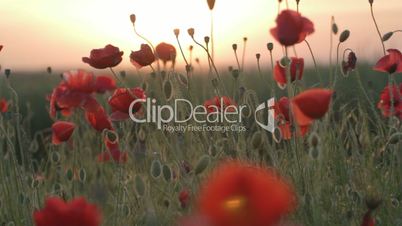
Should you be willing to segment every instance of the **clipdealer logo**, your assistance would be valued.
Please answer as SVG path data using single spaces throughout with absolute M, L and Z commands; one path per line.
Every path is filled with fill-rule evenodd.
M 156 99 L 147 98 L 145 99 L 136 99 L 130 104 L 129 111 L 129 115 L 132 121 L 140 124 L 147 123 L 156 123 L 158 130 L 165 130 L 169 132 L 204 131 L 216 131 L 225 132 L 229 131 L 240 132 L 246 132 L 246 127 L 242 124 L 243 116 L 243 111 L 248 110 L 248 106 L 244 105 L 239 106 L 233 105 L 225 106 L 223 99 L 221 98 L 218 106 L 214 106 L 214 105 L 207 107 L 203 105 L 193 105 L 188 99 L 175 99 L 173 105 L 157 105 Z M 273 108 L 275 101 L 273 97 L 255 108 L 254 115 L 257 124 L 266 131 L 274 132 L 275 126 L 275 113 Z M 137 114 L 133 114 L 133 107 L 139 103 L 145 105 L 145 115 L 139 119 Z M 258 120 L 257 114 L 265 110 L 268 111 L 267 125 L 259 121 Z M 190 113 L 185 117 L 179 117 L 180 109 L 187 109 Z M 195 124 L 186 123 L 192 120 Z

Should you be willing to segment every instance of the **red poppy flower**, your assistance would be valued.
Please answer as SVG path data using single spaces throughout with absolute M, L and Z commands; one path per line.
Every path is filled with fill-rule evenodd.
M 212 226 L 211 222 L 209 221 L 207 217 L 199 215 L 191 215 L 193 216 L 188 216 L 180 218 L 178 222 L 178 226 Z
M 376 219 L 372 218 L 370 209 L 369 211 L 367 211 L 363 218 L 363 220 L 361 226 L 375 226 L 375 220 Z
M 401 73 L 402 71 L 402 55 L 400 51 L 396 49 L 390 49 L 386 51 L 389 53 L 389 54 L 381 58 L 377 63 L 374 68 L 374 70 L 381 72 L 385 72 L 391 74 L 397 73 Z
M 174 46 L 170 44 L 164 42 L 157 45 L 155 50 L 156 52 L 157 57 L 163 61 L 165 63 L 168 61 L 172 61 L 174 64 L 176 57 L 176 50 Z
M 128 118 L 129 116 L 129 109 L 132 102 L 138 99 L 146 99 L 146 96 L 144 90 L 140 88 L 132 88 L 129 90 L 125 88 L 120 88 L 116 90 L 115 90 L 114 94 L 111 96 L 108 102 L 109 104 L 112 108 L 112 118 L 115 119 L 123 120 Z M 141 109 L 142 105 L 141 103 L 135 103 L 132 109 L 134 114 L 135 113 L 137 112 Z M 117 115 L 120 117 L 113 117 Z
M 122 60 L 122 58 L 123 52 L 118 49 L 120 48 L 114 47 L 115 46 L 109 44 L 103 48 L 97 49 L 93 49 L 90 54 L 90 57 L 83 57 L 82 60 L 84 63 L 88 63 L 91 66 L 98 69 L 104 69 L 110 67 L 114 67 L 118 65 Z
M 232 112 L 235 110 L 234 107 L 237 106 L 236 102 L 229 97 L 225 96 L 221 97 L 216 96 L 211 99 L 205 101 L 204 103 L 204 107 L 207 109 L 208 113 L 212 113 L 221 112 L 226 110 L 228 112 Z
M 181 205 L 182 208 L 186 208 L 188 205 L 190 201 L 190 195 L 188 190 L 185 189 L 183 190 L 179 193 L 179 201 Z
M 72 91 L 75 91 L 87 93 L 91 93 L 95 91 L 96 81 L 96 79 L 93 73 L 84 70 L 78 69 L 80 70 L 73 70 L 63 73 L 63 79 L 68 89 Z
M 348 57 L 347 61 L 343 61 L 342 64 L 342 71 L 343 75 L 347 75 L 350 71 L 353 71 L 356 67 L 357 58 L 354 52 L 350 52 L 348 56 Z
M 328 110 L 332 97 L 333 91 L 325 89 L 321 89 L 315 88 L 317 89 L 311 89 L 303 92 L 298 95 L 292 99 L 292 108 L 295 119 L 300 127 L 301 126 L 310 125 L 314 119 L 318 119 L 324 116 Z
M 295 195 L 289 184 L 279 177 L 277 173 L 267 169 L 238 162 L 227 162 L 218 167 L 201 189 L 199 196 L 198 208 L 201 215 L 207 217 L 212 223 L 212 225 L 227 226 L 247 226 L 251 225 L 256 226 L 271 226 L 276 224 L 285 215 L 292 211 L 295 207 Z
M 116 83 L 114 79 L 108 76 L 97 76 L 96 79 L 95 85 L 95 89 L 97 93 L 104 93 L 107 91 L 112 91 L 116 89 Z
M 0 112 L 4 113 L 8 111 L 8 103 L 6 99 L 2 98 L 0 101 Z
M 107 149 L 107 151 L 105 151 L 98 155 L 98 162 L 109 162 L 112 158 L 115 162 L 120 163 L 126 163 L 128 159 L 128 153 L 126 152 L 122 152 L 119 148 L 119 146 L 118 139 L 114 140 L 110 140 L 106 135 L 105 137 L 105 145 Z
M 62 121 L 56 121 L 52 126 L 52 143 L 56 145 L 69 140 L 71 136 L 74 131 L 75 127 L 76 127 L 74 123 Z
M 399 87 L 395 85 L 391 87 L 389 86 L 385 87 L 380 96 L 380 100 L 377 106 L 382 112 L 382 114 L 386 117 L 395 116 L 401 119 L 402 119 L 402 84 L 400 84 Z M 390 90 L 392 93 L 393 101 L 392 100 L 391 102 Z M 393 112 L 391 112 L 391 111 L 392 101 L 393 103 Z
M 142 44 L 141 47 L 142 48 L 138 51 L 133 51 L 130 56 L 130 62 L 138 69 L 142 68 L 142 67 L 151 65 L 155 60 L 155 57 L 153 52 L 150 46 L 146 44 Z
M 83 198 L 77 198 L 71 201 L 66 203 L 62 199 L 54 197 L 55 198 L 47 198 L 45 203 L 45 207 L 42 209 L 34 212 L 33 216 L 36 226 L 101 226 L 101 215 L 97 207 L 89 203 Z
M 292 117 L 289 115 L 290 111 L 290 105 L 291 103 L 287 97 L 282 97 L 275 105 L 274 109 L 275 111 L 275 118 L 278 122 L 278 127 L 280 130 L 282 135 L 282 139 L 287 140 L 291 139 L 293 134 L 292 131 L 294 130 L 295 126 L 298 126 L 298 136 L 305 136 L 309 130 L 310 124 L 302 125 L 298 125 L 294 123 L 293 116 Z
M 273 37 L 280 43 L 285 46 L 291 46 L 301 42 L 305 40 L 306 36 L 312 34 L 314 31 L 314 24 L 308 19 L 304 17 L 299 13 L 295 11 L 291 10 L 283 10 L 278 16 L 276 20 L 277 27 L 271 29 L 270 31 Z
M 84 106 L 86 109 L 85 115 L 88 122 L 94 129 L 100 132 L 101 132 L 106 129 L 112 130 L 113 129 L 111 121 L 103 107 L 97 102 L 95 100 L 95 102 L 87 104 L 88 105 Z
M 303 74 L 304 70 L 304 60 L 305 59 L 301 58 L 292 57 L 291 60 L 290 68 L 291 82 L 302 79 Z M 279 61 L 277 61 L 277 63 L 274 68 L 274 79 L 277 83 L 280 88 L 285 88 L 287 84 L 286 72 L 286 68 L 281 66 Z

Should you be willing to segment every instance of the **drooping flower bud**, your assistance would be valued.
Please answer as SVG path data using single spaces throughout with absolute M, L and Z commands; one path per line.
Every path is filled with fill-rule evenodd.
M 274 44 L 270 42 L 270 43 L 267 44 L 267 49 L 270 51 L 272 51 L 274 47 Z
M 135 24 L 136 20 L 136 15 L 135 14 L 131 14 L 130 17 L 131 22 L 134 24 Z
M 177 39 L 180 33 L 180 30 L 178 29 L 174 29 L 174 33 L 176 37 Z
M 195 32 L 194 28 L 189 28 L 188 31 L 188 35 L 189 33 L 190 37 L 194 38 L 194 34 Z
M 215 5 L 215 0 L 207 0 L 208 6 L 210 10 L 213 10 Z
M 204 39 L 205 42 L 208 46 L 208 44 L 210 41 L 210 37 L 209 36 L 205 36 Z
M 5 69 L 4 74 L 5 72 L 6 78 L 10 78 L 9 77 L 11 74 L 11 69 Z

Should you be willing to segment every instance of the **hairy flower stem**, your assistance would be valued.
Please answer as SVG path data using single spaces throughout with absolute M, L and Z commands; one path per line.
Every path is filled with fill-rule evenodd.
M 333 56 L 333 33 L 334 35 L 332 27 L 334 24 L 334 17 L 331 18 L 330 35 L 330 42 L 329 59 L 329 77 L 330 81 L 328 82 L 331 82 L 333 75 L 333 61 L 332 63 L 333 59 L 332 60 Z
M 188 82 L 187 80 L 188 84 L 186 85 L 188 85 L 187 89 L 190 90 L 190 78 L 189 74 L 191 65 L 188 62 L 183 51 L 181 44 L 179 40 L 178 36 L 176 36 L 176 39 L 180 50 L 183 58 L 185 62 L 186 66 L 185 71 L 186 69 L 186 75 Z
M 274 74 L 274 63 L 272 51 L 271 49 L 269 52 L 270 53 L 270 57 L 271 71 L 272 77 Z M 272 89 L 271 87 L 272 96 L 275 97 L 275 82 L 272 81 L 271 83 L 272 87 L 271 85 Z M 270 82 L 270 79 L 268 74 L 268 82 Z
M 211 29 L 210 33 L 212 34 L 210 34 L 211 38 L 210 36 L 211 40 L 211 58 L 213 61 L 215 56 L 214 35 L 214 30 L 213 15 L 213 10 L 211 10 L 211 15 L 210 20 L 211 18 L 210 25 Z
M 370 3 L 370 9 L 372 18 L 378 34 L 379 36 L 383 51 L 383 54 L 386 55 L 385 45 L 384 44 L 381 33 L 379 29 L 379 27 L 377 23 L 376 19 L 374 15 L 373 9 L 373 5 L 374 4 Z
M 22 145 L 21 129 L 20 120 L 20 113 L 19 102 L 19 98 L 18 94 L 14 88 L 12 87 L 9 79 L 6 79 L 6 82 L 8 87 L 12 93 L 14 97 L 15 104 L 16 122 L 16 130 L 18 142 L 18 146 L 20 158 L 21 163 L 25 170 L 26 169 L 27 169 L 25 160 L 24 151 Z
M 244 40 L 243 50 L 242 55 L 242 60 L 241 69 L 239 69 L 242 73 L 244 70 L 245 59 L 246 51 L 247 44 L 247 40 Z
M 319 80 L 321 85 L 323 85 L 323 82 L 321 77 L 320 74 L 317 64 L 314 54 L 310 45 L 308 41 L 306 40 L 304 40 L 307 45 L 309 50 L 312 57 L 312 58 L 314 65 L 316 73 L 317 76 Z
M 137 32 L 135 25 L 136 24 L 133 24 L 133 28 L 136 35 L 142 39 L 150 45 L 153 51 L 156 58 L 159 59 L 159 58 L 155 49 L 155 48 L 151 42 L 146 38 Z M 157 62 L 157 70 L 160 74 L 160 64 L 158 59 Z
M 238 65 L 238 70 L 241 71 L 241 67 L 237 53 L 236 49 L 235 51 L 234 49 L 234 53 L 237 65 Z
M 205 50 L 210 61 L 211 65 L 215 72 L 218 80 L 221 84 L 225 92 L 226 93 L 227 93 L 226 90 L 225 86 L 222 80 L 221 79 L 220 75 L 215 64 L 213 59 L 212 58 L 210 53 L 209 50 L 200 43 L 196 41 L 194 37 L 192 37 L 193 41 L 199 46 Z

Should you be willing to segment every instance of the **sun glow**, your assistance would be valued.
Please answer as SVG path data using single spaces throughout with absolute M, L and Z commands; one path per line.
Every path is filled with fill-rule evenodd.
M 193 43 L 186 31 L 191 27 L 195 28 L 195 38 L 202 42 L 204 37 L 210 35 L 211 13 L 205 0 L 118 0 L 114 1 L 102 0 L 73 0 L 65 1 L 43 0 L 30 1 L 20 0 L 1 0 L 0 5 L 1 14 L 0 27 L 2 33 L 0 44 L 6 46 L 0 59 L 2 64 L 14 68 L 42 68 L 50 65 L 56 67 L 85 67 L 80 58 L 88 55 L 91 49 L 102 47 L 109 43 L 119 47 L 125 52 L 125 59 L 122 66 L 130 66 L 128 56 L 131 50 L 137 50 L 144 41 L 135 36 L 129 17 L 132 13 L 137 15 L 137 31 L 152 41 L 155 45 L 163 41 L 177 45 L 173 31 L 176 27 L 181 30 L 180 39 L 186 54 L 189 45 L 194 45 L 194 58 L 199 57 L 204 64 L 206 60 L 205 53 Z M 213 11 L 216 61 L 221 66 L 236 65 L 231 47 L 233 43 L 237 43 L 241 52 L 243 37 L 248 36 L 246 66 L 255 67 L 255 53 L 262 53 L 262 62 L 267 62 L 266 42 L 273 41 L 268 29 L 274 26 L 278 8 L 278 0 L 257 0 L 247 1 L 217 0 Z M 362 26 L 359 20 L 350 20 L 351 17 L 371 18 L 367 11 L 368 3 L 361 1 L 351 2 L 347 0 L 334 1 L 323 0 L 318 3 L 314 0 L 301 0 L 300 11 L 315 23 L 316 31 L 309 40 L 318 58 L 326 61 L 328 52 L 328 25 L 330 16 L 334 14 L 341 29 L 348 28 L 353 32 L 348 46 L 360 50 L 357 55 L 369 58 L 378 52 L 378 45 L 368 49 L 361 40 L 369 38 L 373 42 L 377 41 L 375 35 L 368 37 L 362 35 L 368 30 L 376 32 L 370 22 Z M 387 0 L 387 4 L 378 4 L 376 10 L 382 30 L 386 31 L 399 28 L 400 23 L 392 14 L 402 10 L 402 2 L 398 0 Z M 299 44 L 296 49 L 305 57 L 308 63 L 310 60 L 309 53 L 304 44 Z M 402 47 L 402 43 L 396 37 L 388 43 L 396 48 Z M 289 0 L 290 7 L 295 9 L 295 1 Z M 278 48 L 274 55 L 280 57 L 281 52 Z M 178 62 L 183 62 L 179 53 Z M 42 57 L 35 57 L 39 52 Z

